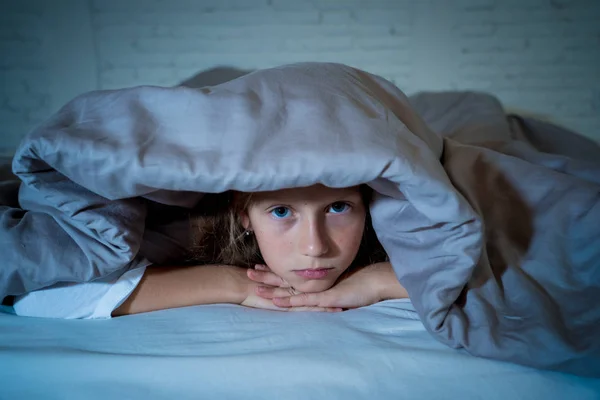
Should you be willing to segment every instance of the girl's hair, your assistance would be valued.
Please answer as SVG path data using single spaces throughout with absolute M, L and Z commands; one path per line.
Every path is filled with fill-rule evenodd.
M 188 258 L 188 263 L 201 264 L 221 264 L 248 267 L 264 263 L 258 244 L 254 235 L 246 235 L 246 231 L 242 224 L 240 214 L 248 208 L 252 201 L 252 194 L 228 191 L 220 194 L 207 194 L 200 202 L 191 215 L 191 220 L 193 236 L 191 249 Z M 377 238 L 372 226 L 370 215 L 368 208 L 372 194 L 372 189 L 365 185 L 361 185 L 360 190 L 363 202 L 367 212 L 364 232 L 357 255 L 348 270 L 367 265 L 388 260 L 387 255 Z

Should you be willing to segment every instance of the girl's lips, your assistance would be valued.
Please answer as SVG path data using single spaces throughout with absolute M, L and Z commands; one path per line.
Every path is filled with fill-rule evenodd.
M 307 279 L 324 279 L 333 268 L 321 268 L 319 269 L 314 269 L 296 270 L 293 272 L 297 275 Z

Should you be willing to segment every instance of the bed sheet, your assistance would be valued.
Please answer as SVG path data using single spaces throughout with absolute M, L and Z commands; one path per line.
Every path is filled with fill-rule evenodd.
M 390 300 L 364 308 L 338 313 L 287 313 L 259 310 L 231 305 L 209 305 L 167 310 L 106 320 L 56 320 L 19 317 L 0 313 L 0 399 L 20 399 L 174 399 L 413 399 L 566 399 L 591 400 L 600 398 L 600 381 L 556 372 L 542 371 L 507 363 L 477 358 L 439 343 L 427 333 L 408 300 Z

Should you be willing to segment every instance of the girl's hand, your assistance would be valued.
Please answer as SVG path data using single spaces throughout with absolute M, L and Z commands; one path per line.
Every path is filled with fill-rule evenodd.
M 276 305 L 270 299 L 261 296 L 261 288 L 267 288 L 270 290 L 281 290 L 289 296 L 299 295 L 301 293 L 292 288 L 286 281 L 275 274 L 271 272 L 269 268 L 263 265 L 256 265 L 254 269 L 248 269 L 246 273 L 251 282 L 247 287 L 246 293 L 246 297 L 241 303 L 241 305 L 256 308 L 283 311 L 319 311 L 332 312 L 341 311 L 341 309 L 333 307 L 305 306 L 280 307 Z
M 373 304 L 383 300 L 397 298 L 408 298 L 408 294 L 404 288 L 398 281 L 390 263 L 386 262 L 372 265 L 358 269 L 347 276 L 343 276 L 333 287 L 325 291 L 316 293 L 291 293 L 289 288 L 269 286 L 259 287 L 257 294 L 266 299 L 271 299 L 274 305 L 278 307 L 320 307 L 329 309 L 338 308 L 346 309 L 362 307 Z M 270 276 L 270 281 L 274 282 L 274 277 Z

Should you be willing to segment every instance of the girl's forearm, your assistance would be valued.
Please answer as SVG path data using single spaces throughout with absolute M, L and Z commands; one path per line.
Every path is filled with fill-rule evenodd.
M 380 296 L 381 300 L 399 299 L 404 298 L 409 298 L 408 292 L 399 281 L 390 262 L 385 262 L 373 265 L 377 268 L 378 280 L 379 278 Z
M 233 266 L 213 265 L 202 265 L 204 266 L 181 267 L 148 267 L 145 272 L 140 282 L 132 294 L 113 312 L 113 316 L 118 316 L 194 305 L 224 303 L 240 304 L 245 298 L 244 294 L 246 275 L 245 269 Z

